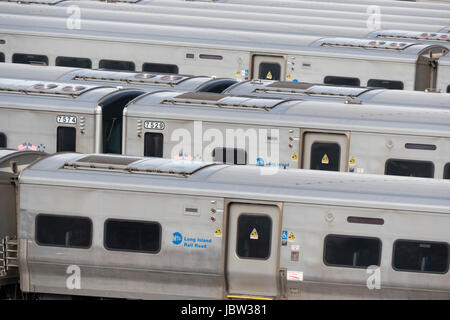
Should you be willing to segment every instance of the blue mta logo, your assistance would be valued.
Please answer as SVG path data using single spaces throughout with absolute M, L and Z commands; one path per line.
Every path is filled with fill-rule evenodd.
M 182 236 L 179 232 L 175 232 L 174 234 L 173 232 L 173 238 L 172 243 L 176 245 L 177 245 L 181 244 L 182 240 Z
M 260 166 L 264 166 L 265 164 L 263 159 L 261 158 L 257 158 L 257 164 L 255 165 Z

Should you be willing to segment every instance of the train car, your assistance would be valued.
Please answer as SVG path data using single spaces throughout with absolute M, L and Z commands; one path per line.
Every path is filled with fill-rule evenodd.
M 78 68 L 64 67 L 47 67 L 35 65 L 4 63 L 0 65 L 0 78 L 48 81 L 71 83 L 81 85 L 85 84 L 119 86 L 125 88 L 129 87 L 143 90 L 150 92 L 160 90 L 188 91 L 195 92 L 209 92 L 220 93 L 232 85 L 236 84 L 238 80 L 227 78 L 218 78 L 210 76 L 194 76 L 179 74 L 172 74 L 141 72 L 133 72 Z
M 17 255 L 17 206 L 18 202 L 17 193 L 17 180 L 19 175 L 25 167 L 37 160 L 47 155 L 45 153 L 34 151 L 19 151 L 0 148 L 0 200 L 1 206 L 0 213 L 0 289 L 8 286 L 17 282 L 19 277 Z
M 357 103 L 366 105 L 389 104 L 400 106 L 450 109 L 450 95 L 429 91 L 422 92 L 416 91 L 403 91 L 403 81 L 386 81 L 375 79 L 371 79 L 367 82 L 370 87 L 352 87 L 316 84 L 300 82 L 262 80 L 249 80 L 239 82 L 229 87 L 222 92 L 224 94 L 270 98 L 297 99 L 307 100 L 316 99 L 336 100 L 341 102 L 352 103 Z M 441 69 L 448 68 L 446 65 L 441 64 Z
M 0 73 L 11 75 L 20 71 L 20 77 L 36 77 L 36 71 L 46 80 L 14 79 L 0 78 L 0 146 L 22 150 L 29 149 L 52 153 L 64 151 L 122 153 L 122 112 L 126 104 L 140 94 L 162 90 L 179 90 L 222 91 L 224 87 L 236 81 L 229 79 L 214 79 L 210 77 L 193 77 L 178 75 L 161 75 L 146 73 L 130 73 L 70 68 L 44 68 L 44 72 L 38 72 L 40 68 L 33 66 L 25 66 L 18 69 L 15 64 L 11 69 L 8 65 L 0 67 Z M 68 81 L 52 81 L 55 79 Z
M 450 130 L 450 109 L 441 107 L 430 108 L 382 103 L 371 105 L 356 101 L 342 100 L 303 100 L 233 96 L 223 94 L 158 92 L 140 96 L 129 103 L 124 110 L 123 129 L 123 153 L 129 155 L 223 162 L 237 164 L 248 164 L 282 169 L 299 168 L 322 170 L 438 178 L 449 178 Z M 357 93 L 354 88 L 335 89 L 333 94 Z M 363 88 L 355 88 L 362 92 Z
M 450 199 L 450 181 L 438 180 L 329 173 L 307 170 L 281 170 L 274 173 L 265 168 L 162 159 L 91 154 L 59 154 L 41 160 L 24 170 L 19 179 L 20 204 L 18 234 L 19 248 L 20 286 L 23 292 L 137 299 L 421 299 L 450 299 L 449 255 Z
M 83 28 L 79 30 L 67 29 L 67 19 L 30 17 L 21 20 L 19 15 L 4 15 L 0 21 L 0 51 L 3 61 L 17 63 L 28 63 L 46 65 L 56 65 L 57 61 L 70 60 L 73 67 L 87 64 L 93 68 L 117 69 L 130 71 L 161 72 L 161 69 L 172 70 L 187 74 L 212 74 L 218 77 L 257 78 L 276 80 L 296 80 L 305 82 L 356 85 L 366 85 L 369 79 L 394 80 L 401 74 L 404 79 L 404 88 L 410 90 L 441 89 L 442 84 L 436 82 L 439 65 L 439 59 L 447 54 L 448 50 L 445 46 L 417 43 L 405 41 L 345 38 L 322 38 L 311 36 L 292 36 L 284 34 L 270 35 L 260 32 L 251 32 L 196 28 L 192 27 L 134 25 L 129 23 L 89 21 L 83 20 Z M 181 39 L 179 34 L 189 34 Z M 148 51 L 152 53 L 149 58 Z
M 276 22 L 269 20 L 259 20 L 249 19 L 253 16 L 247 12 L 246 19 L 238 19 L 234 17 L 217 16 L 213 17 L 207 16 L 194 16 L 186 12 L 184 16 L 171 13 L 164 14 L 151 12 L 142 12 L 142 6 L 128 6 L 129 10 L 134 9 L 133 11 L 115 10 L 110 10 L 108 6 L 103 9 L 96 9 L 86 8 L 80 3 L 80 15 L 82 19 L 129 22 L 134 23 L 142 23 L 148 25 L 169 25 L 190 26 L 208 28 L 228 29 L 233 30 L 260 31 L 268 33 L 282 33 L 304 35 L 302 34 L 329 36 L 367 37 L 369 33 L 367 19 L 358 21 L 341 19 L 337 18 L 333 20 L 328 17 L 311 17 L 297 16 L 295 20 L 285 18 L 283 22 Z M 26 16 L 53 17 L 70 17 L 67 11 L 67 7 L 43 6 L 16 5 L 8 3 L 0 4 L 0 11 L 4 14 L 15 14 L 24 15 L 23 20 Z M 433 34 L 449 26 L 448 20 L 439 24 L 435 21 L 427 24 L 421 24 L 417 21 L 413 23 L 402 23 L 383 20 L 378 28 L 391 36 L 396 35 L 390 30 L 403 30 L 402 37 L 409 31 L 423 30 L 419 34 Z M 447 33 L 439 36 L 426 38 L 420 37 L 420 41 L 431 41 L 440 42 L 444 45 L 448 44 L 448 38 L 441 38 L 441 36 L 447 37 Z
M 118 10 L 125 12 L 132 12 L 155 13 L 211 17 L 223 17 L 246 20 L 253 20 L 283 22 L 289 21 L 294 22 L 300 17 L 308 22 L 314 22 L 313 17 L 326 22 L 325 24 L 332 22 L 364 23 L 364 26 L 367 23 L 368 13 L 358 13 L 358 12 L 309 9 L 289 9 L 277 7 L 266 8 L 262 7 L 251 7 L 247 6 L 243 8 L 241 6 L 228 4 L 224 5 L 207 7 L 194 7 L 199 2 L 180 2 L 176 3 L 164 1 L 138 2 L 116 2 L 86 1 L 63 1 L 51 6 L 60 7 L 64 7 L 77 6 L 83 9 Z M 380 22 L 382 28 L 384 22 L 393 22 L 411 24 L 448 24 L 448 18 L 412 16 L 406 15 L 394 15 L 383 12 L 383 18 Z M 40 12 L 45 14 L 46 10 L 41 7 Z M 139 4 L 148 4 L 146 7 Z M 40 6 L 30 6 L 30 10 L 34 7 Z

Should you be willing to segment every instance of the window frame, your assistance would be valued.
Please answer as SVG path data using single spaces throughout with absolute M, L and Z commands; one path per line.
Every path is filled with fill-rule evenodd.
M 217 147 L 213 149 L 211 154 L 213 162 L 222 163 L 222 164 L 231 165 L 248 165 L 248 155 L 247 150 L 246 150 L 242 148 L 235 148 L 221 147 Z M 221 161 L 215 161 L 217 151 L 216 153 L 217 148 L 218 149 L 222 149 L 222 161 L 225 153 L 225 161 L 226 159 L 227 151 L 228 149 L 233 150 L 233 157 L 235 152 L 236 153 L 236 157 L 233 159 L 235 160 L 233 163 Z M 237 163 L 238 158 L 238 151 L 240 150 L 244 152 L 245 160 L 245 164 Z
M 1 143 L 0 144 L 0 148 L 8 148 L 7 147 L 7 136 L 4 132 L 0 132 L 0 142 L 2 141 L 3 138 L 5 143 L 3 147 L 2 147 Z
M 103 246 L 106 251 L 121 252 L 134 253 L 155 254 L 160 254 L 162 247 L 162 228 L 161 223 L 156 221 L 140 220 L 123 219 L 117 218 L 108 218 L 104 221 L 103 228 Z M 127 249 L 111 248 L 107 246 L 107 223 L 111 221 L 129 223 L 152 224 L 157 225 L 159 234 L 158 235 L 158 250 L 156 251 L 139 250 Z
M 379 243 L 378 262 L 375 266 L 381 266 L 383 247 L 383 243 L 381 239 L 377 237 L 361 236 L 354 235 L 338 234 L 327 234 L 324 239 L 323 242 L 323 262 L 325 266 L 330 267 L 338 267 L 354 269 L 366 269 L 370 266 L 351 266 L 347 265 L 329 264 L 326 260 L 326 254 L 327 252 L 326 247 L 327 249 L 326 242 L 327 238 L 331 236 L 333 237 L 346 238 L 355 238 L 360 239 L 375 240 Z
M 116 71 L 121 72 L 119 71 L 126 72 L 135 72 L 136 70 L 136 66 L 134 61 L 117 60 L 113 59 L 101 59 L 98 64 L 98 68 L 110 71 Z M 106 68 L 101 66 L 102 62 L 113 63 L 125 63 L 130 64 L 134 67 L 131 69 L 118 69 Z
M 251 214 L 243 212 L 239 216 L 236 221 L 236 244 L 235 253 L 238 258 L 242 260 L 249 260 L 266 261 L 270 259 L 272 254 L 272 246 L 273 236 L 272 231 L 273 225 L 273 221 L 271 216 L 266 214 Z M 261 257 L 247 257 L 241 256 L 238 252 L 239 243 L 238 234 L 239 224 L 239 220 L 242 216 L 257 217 L 264 217 L 269 219 L 270 223 L 269 229 L 270 231 L 270 236 L 269 241 L 268 252 L 267 256 L 263 258 Z
M 88 58 L 76 57 L 61 56 L 57 56 L 55 60 L 55 66 L 67 67 L 74 68 L 81 68 L 92 69 L 92 60 Z M 61 59 L 67 59 L 82 60 L 86 62 L 89 62 L 89 67 L 73 66 L 69 66 L 62 64 L 58 64 L 58 60 Z
M 402 159 L 394 158 L 390 158 L 385 161 L 384 171 L 384 175 L 391 176 L 405 177 L 416 178 L 425 178 L 427 179 L 431 178 L 431 179 L 435 178 L 435 166 L 433 161 L 428 160 Z M 390 161 L 394 161 L 413 162 L 427 163 L 431 164 L 432 174 L 432 176 L 430 177 L 421 177 L 413 176 L 415 177 L 398 175 L 387 174 L 387 170 L 388 162 Z
M 77 129 L 76 127 L 68 126 L 57 126 L 56 147 L 56 152 L 76 152 L 77 148 Z M 59 130 L 61 128 L 74 130 L 75 135 L 73 136 L 75 137 L 74 146 L 75 147 L 73 151 L 71 150 L 69 151 L 65 150 L 59 151 Z
M 47 55 L 40 54 L 36 54 L 18 53 L 14 53 L 12 56 L 12 60 L 11 58 L 12 63 L 23 64 L 27 64 L 32 65 L 31 63 L 15 62 L 14 61 L 15 57 L 20 56 L 37 56 L 41 58 L 46 58 L 44 59 L 47 67 L 48 65 L 49 67 L 49 59 Z
M 35 221 L 34 239 L 35 243 L 39 246 L 49 247 L 53 247 L 71 249 L 89 249 L 92 247 L 93 241 L 93 230 L 94 228 L 92 219 L 89 217 L 83 216 L 69 215 L 53 214 L 43 213 L 39 213 L 35 216 L 34 223 Z M 89 239 L 89 245 L 87 246 L 69 246 L 53 244 L 46 244 L 39 241 L 38 240 L 38 218 L 42 216 L 52 217 L 65 218 L 70 218 L 75 219 L 86 220 L 88 221 L 90 226 Z
M 158 73 L 165 74 L 179 74 L 179 66 L 175 64 L 156 63 L 146 62 L 145 61 L 142 65 L 142 72 Z M 146 70 L 146 66 L 151 66 L 149 65 L 158 66 L 162 66 L 172 68 L 177 71 L 175 72 L 165 72 L 149 70 Z
M 381 88 L 391 90 L 404 90 L 404 85 L 403 81 L 396 80 L 380 79 L 369 79 L 367 82 L 367 87 Z M 401 88 L 388 88 L 384 86 L 378 86 L 370 84 L 372 82 L 376 82 L 387 82 L 390 84 L 401 84 Z
M 341 86 L 361 87 L 361 81 L 360 79 L 356 77 L 353 77 L 337 76 L 328 75 L 323 78 L 323 83 L 328 85 Z M 357 84 L 343 84 L 327 83 L 327 79 L 332 80 L 330 79 L 337 80 L 335 79 L 346 80 L 357 80 Z
M 450 266 L 449 260 L 450 254 L 450 247 L 449 243 L 436 241 L 421 240 L 407 239 L 397 239 L 393 242 L 392 249 L 392 253 L 391 266 L 394 271 L 399 272 L 407 272 L 418 273 L 443 275 L 448 273 Z M 394 263 L 395 261 L 395 257 L 396 245 L 398 241 L 407 242 L 420 243 L 424 243 L 447 244 L 447 267 L 445 271 L 443 272 L 430 271 L 414 270 L 400 269 L 395 267 Z

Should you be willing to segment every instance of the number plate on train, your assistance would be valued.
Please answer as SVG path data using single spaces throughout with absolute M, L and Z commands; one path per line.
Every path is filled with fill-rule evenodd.
M 161 121 L 145 121 L 144 124 L 144 128 L 147 129 L 152 129 L 163 130 L 165 127 L 165 123 Z
M 76 116 L 64 115 L 58 115 L 56 118 L 57 123 L 70 124 L 76 124 L 77 122 L 77 118 Z

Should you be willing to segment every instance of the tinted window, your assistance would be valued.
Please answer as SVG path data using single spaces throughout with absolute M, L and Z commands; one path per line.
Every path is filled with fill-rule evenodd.
M 43 65 L 47 66 L 48 64 L 48 60 L 47 56 L 43 55 L 25 54 L 13 54 L 12 61 L 13 63 L 30 64 Z
M 430 242 L 422 241 L 398 240 L 394 243 L 393 260 L 393 268 L 399 271 L 408 271 L 440 273 L 446 273 L 448 269 L 449 247 L 447 243 Z
M 399 81 L 384 80 L 374 79 L 370 79 L 368 82 L 367 86 L 372 87 L 377 87 L 389 89 L 394 89 L 403 90 L 404 87 L 403 82 Z
M 58 127 L 57 130 L 57 152 L 75 152 L 76 150 L 76 128 L 72 127 Z
M 325 265 L 336 266 L 341 266 L 358 268 L 362 268 L 374 265 L 380 265 L 381 251 L 381 241 L 376 238 L 369 238 L 352 236 L 334 235 L 329 235 L 325 238 L 324 259 Z
M 248 258 L 267 259 L 270 255 L 272 222 L 270 217 L 263 215 L 247 215 L 243 214 L 238 218 L 237 233 L 237 246 L 236 250 L 237 254 L 240 258 Z
M 395 160 L 391 159 L 386 162 L 385 170 L 385 174 L 388 175 L 404 176 L 419 177 L 433 178 L 434 174 L 434 166 L 432 162 L 425 161 L 405 160 Z
M 36 217 L 36 242 L 40 245 L 79 248 L 88 248 L 91 246 L 92 228 L 92 223 L 90 219 L 82 217 L 73 217 L 41 214 Z
M 228 164 L 243 165 L 247 164 L 247 154 L 245 150 L 236 148 L 220 148 L 220 147 L 214 149 L 212 154 L 214 163 L 215 162 L 220 162 Z
M 341 85 L 356 86 L 360 86 L 360 81 L 358 78 L 344 77 L 330 76 L 326 76 L 324 79 L 324 83 L 326 84 Z
M 144 150 L 144 156 L 149 157 L 163 157 L 163 147 L 164 137 L 162 133 L 158 133 L 149 132 L 145 133 Z
M 450 179 L 450 163 L 447 163 L 444 168 L 444 172 L 443 177 L 445 179 Z
M 281 74 L 281 68 L 280 64 L 276 63 L 271 63 L 262 62 L 259 66 L 259 79 L 280 80 Z
M 116 70 L 133 71 L 135 70 L 135 66 L 133 62 L 128 61 L 108 60 L 100 60 L 99 64 L 99 68 L 103 69 Z
M 147 72 L 162 73 L 178 74 L 179 70 L 177 65 L 169 64 L 148 63 L 144 63 L 142 69 L 142 70 Z
M 130 221 L 110 219 L 105 222 L 105 235 L 104 242 L 105 248 L 110 250 L 131 251 L 135 251 L 149 253 L 157 253 L 160 251 L 161 237 L 161 225 L 156 222 Z
M 450 84 L 448 87 L 447 85 L 447 89 L 446 92 L 449 93 L 450 93 Z
M 0 54 L 0 62 L 5 62 L 5 56 L 1 51 Z
M 72 67 L 87 68 L 92 68 L 92 64 L 91 60 L 86 58 L 68 57 L 57 57 L 55 62 L 56 66 Z
M 5 134 L 4 133 L 0 133 L 0 148 L 6 148 L 7 146 L 7 138 Z
M 311 152 L 310 169 L 317 170 L 335 171 L 339 171 L 340 167 L 340 145 L 336 143 L 316 142 L 311 145 Z

